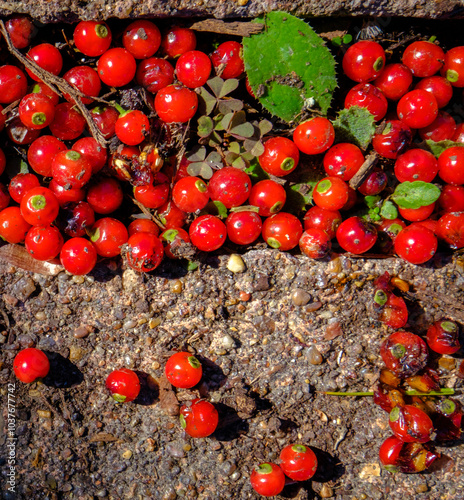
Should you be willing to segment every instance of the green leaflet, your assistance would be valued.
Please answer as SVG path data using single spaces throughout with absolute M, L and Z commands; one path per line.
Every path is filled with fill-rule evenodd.
M 416 181 L 412 182 L 403 182 L 397 186 L 391 198 L 400 208 L 411 208 L 415 209 L 432 204 L 440 197 L 440 189 L 433 184 L 420 181 Z
M 243 57 L 249 83 L 260 102 L 271 113 L 288 122 L 297 120 L 304 109 L 319 108 L 325 115 L 330 105 L 333 92 L 337 85 L 335 70 L 335 60 L 323 41 L 306 22 L 284 12 L 270 12 L 263 19 L 256 22 L 264 22 L 266 29 L 259 33 L 243 39 Z
M 336 138 L 336 142 L 350 142 L 355 144 L 362 149 L 366 150 L 370 143 L 375 132 L 375 125 L 374 116 L 364 108 L 357 106 L 353 106 L 348 109 L 344 109 L 339 112 L 337 119 L 333 122 Z

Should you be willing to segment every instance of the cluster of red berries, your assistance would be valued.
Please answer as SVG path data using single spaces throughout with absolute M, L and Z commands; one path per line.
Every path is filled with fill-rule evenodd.
M 450 355 L 456 353 L 461 347 L 459 339 L 459 325 L 445 318 L 435 322 L 428 328 L 425 342 L 419 335 L 403 330 L 398 330 L 388 336 L 382 344 L 380 354 L 386 368 L 381 371 L 380 382 L 374 392 L 374 402 L 389 413 L 389 422 L 393 435 L 385 440 L 379 451 L 380 460 L 383 466 L 391 472 L 420 472 L 426 469 L 440 456 L 431 445 L 432 440 L 438 443 L 460 439 L 464 433 L 463 409 L 458 400 L 442 397 L 437 400 L 435 391 L 440 391 L 438 368 L 441 362 L 437 355 Z M 403 328 L 407 322 L 408 313 L 403 299 L 393 294 L 390 278 L 387 273 L 377 280 L 374 298 L 380 321 L 395 329 Z M 403 382 L 413 389 L 412 394 L 405 390 Z
M 250 477 L 250 481 L 253 488 L 257 493 L 263 496 L 270 497 L 280 494 L 289 478 L 290 482 L 299 481 L 306 481 L 313 477 L 316 472 L 318 464 L 317 458 L 315 454 L 309 447 L 299 444 L 291 444 L 283 448 L 280 454 L 280 465 L 270 462 L 261 463 L 253 469 Z
M 213 71 L 224 79 L 242 77 L 244 70 L 240 43 L 231 40 L 220 44 L 210 55 L 196 49 L 196 36 L 191 29 L 174 27 L 162 34 L 153 21 L 139 20 L 127 25 L 116 47 L 110 27 L 104 22 L 84 21 L 75 25 L 71 48 L 87 62 L 67 69 L 61 78 L 76 90 L 75 96 L 63 92 L 64 102 L 44 81 L 47 74 L 57 78 L 67 63 L 59 49 L 49 43 L 34 45 L 25 55 L 42 70 L 8 64 L 0 67 L 0 103 L 9 106 L 0 121 L 13 145 L 28 148 L 27 159 L 32 172 L 14 176 L 7 187 L 0 185 L 0 237 L 11 243 L 24 242 L 28 253 L 40 260 L 49 260 L 59 256 L 65 269 L 74 274 L 89 274 L 99 257 L 115 257 L 123 248 L 127 264 L 138 271 L 153 271 L 166 255 L 174 259 L 178 247 L 187 242 L 202 251 L 217 251 L 228 239 L 236 245 L 250 245 L 260 237 L 272 247 L 288 251 L 296 247 L 313 259 L 327 256 L 334 238 L 343 250 L 359 255 L 372 249 L 381 234 L 389 239 L 397 255 L 415 264 L 424 263 L 434 255 L 439 239 L 452 248 L 464 247 L 464 148 L 455 146 L 445 150 L 437 160 L 430 152 L 411 146 L 416 129 L 422 139 L 464 141 L 464 130 L 443 109 L 453 96 L 453 87 L 464 87 L 463 46 L 445 52 L 435 43 L 424 41 L 411 43 L 404 51 L 402 63 L 386 64 L 385 52 L 378 42 L 360 41 L 349 47 L 343 58 L 344 74 L 359 83 L 346 94 L 345 107 L 365 107 L 378 121 L 387 118 L 384 129 L 373 137 L 372 148 L 383 158 L 395 160 L 394 172 L 398 182 L 415 181 L 433 182 L 437 175 L 443 183 L 439 201 L 417 208 L 399 208 L 400 218 L 377 220 L 375 225 L 348 212 L 357 202 L 358 196 L 373 196 L 386 191 L 387 172 L 376 167 L 356 191 L 347 184 L 364 164 L 364 152 L 351 142 L 334 144 L 335 134 L 331 120 L 318 116 L 296 126 L 292 137 L 274 136 L 265 138 L 264 151 L 257 160 L 270 178 L 254 183 L 245 171 L 226 165 L 215 171 L 209 182 L 186 173 L 189 163 L 184 157 L 178 166 L 176 158 L 161 158 L 153 140 L 153 132 L 161 123 L 168 127 L 190 121 L 198 109 L 197 89 L 207 82 Z M 297 169 L 301 155 L 323 155 L 322 162 L 326 175 L 313 189 L 314 206 L 300 219 L 285 209 L 287 193 L 279 180 Z M 103 88 L 121 90 L 133 82 L 144 87 L 152 100 L 150 115 L 138 109 L 125 110 L 118 104 L 96 103 Z M 26 16 L 14 16 L 5 24 L 13 45 L 20 51 L 29 47 L 34 29 Z M 139 218 L 128 226 L 120 220 L 127 181 L 131 181 L 133 199 L 146 209 L 156 211 L 153 220 Z M 122 145 L 112 155 L 93 137 L 86 136 L 86 119 L 75 104 L 86 106 L 95 126 L 106 140 L 116 137 Z M 217 215 L 200 213 L 212 201 L 221 203 L 229 212 L 225 222 Z M 389 103 L 398 103 L 396 113 L 387 114 Z M 5 169 L 6 157 L 0 152 L 0 173 Z M 343 221 L 340 211 L 349 215 Z

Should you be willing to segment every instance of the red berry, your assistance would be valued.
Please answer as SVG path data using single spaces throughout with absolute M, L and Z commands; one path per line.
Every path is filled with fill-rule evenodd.
M 180 411 L 180 418 L 181 426 L 189 436 L 196 438 L 206 437 L 210 435 L 215 431 L 218 424 L 219 417 L 216 409 L 212 403 L 202 399 L 194 399 L 181 406 Z
M 269 497 L 280 494 L 285 485 L 285 476 L 283 471 L 278 465 L 268 462 L 270 463 L 263 463 L 254 468 L 251 474 L 250 479 L 251 485 L 253 488 L 259 495 Z
M 40 133 L 40 129 L 33 129 L 28 127 L 23 124 L 18 115 L 8 122 L 6 129 L 7 134 L 10 140 L 16 144 L 21 145 L 25 145 L 30 144 L 39 137 Z
M 282 185 L 270 179 L 265 179 L 258 182 L 252 186 L 248 202 L 253 206 L 258 207 L 260 216 L 267 217 L 279 212 L 285 204 L 286 200 L 286 191 Z
M 105 384 L 110 393 L 117 403 L 130 402 L 136 399 L 140 391 L 140 382 L 136 373 L 129 369 L 124 368 L 115 370 L 108 375 Z
M 399 439 L 395 436 L 391 436 L 382 443 L 379 449 L 379 459 L 384 468 L 389 472 L 394 473 L 398 471 L 399 460 L 401 451 L 404 445 L 404 441 Z
M 377 239 L 377 233 L 375 227 L 371 224 L 359 217 L 354 216 L 347 219 L 340 224 L 336 233 L 336 237 L 339 244 L 345 251 L 355 254 L 363 254 L 373 247 Z
M 437 237 L 444 241 L 453 248 L 458 249 L 464 247 L 464 211 L 459 213 L 445 213 L 439 220 L 436 229 L 436 233 Z
M 145 59 L 154 55 L 160 46 L 161 42 L 161 34 L 157 26 L 153 22 L 146 20 L 138 20 L 133 22 L 126 28 L 122 37 L 122 41 L 125 48 L 137 59 Z
M 162 174 L 158 173 L 154 183 L 147 185 L 143 185 L 134 187 L 134 198 L 147 208 L 156 209 L 162 206 L 167 202 L 169 194 L 169 184 L 168 179 L 161 178 Z
M 192 176 L 188 176 L 177 181 L 172 190 L 172 200 L 179 209 L 185 212 L 193 212 L 200 210 L 206 206 L 209 200 L 209 196 L 208 187 L 202 179 Z
M 119 113 L 114 107 L 110 106 L 97 106 L 90 110 L 90 113 L 93 120 L 98 128 L 101 132 L 104 138 L 108 139 L 112 137 L 115 133 L 115 126 L 116 122 L 119 117 Z
M 150 130 L 150 124 L 147 116 L 141 110 L 131 110 L 121 114 L 115 124 L 115 132 L 119 140 L 125 144 L 132 146 L 137 145 L 144 141 Z
M 428 328 L 426 340 L 429 348 L 435 352 L 448 355 L 456 353 L 461 347 L 459 340 L 459 327 L 455 322 L 448 320 L 440 320 L 435 322 Z
M 344 106 L 347 110 L 353 106 L 357 106 L 365 109 L 371 113 L 374 117 L 375 121 L 381 120 L 386 114 L 388 107 L 388 103 L 386 98 L 381 91 L 373 85 L 368 83 L 360 83 L 351 89 L 346 96 Z
M 72 188 L 68 186 L 63 186 L 58 184 L 53 178 L 49 184 L 49 188 L 55 195 L 58 200 L 60 207 L 64 206 L 68 203 L 79 202 L 85 199 L 86 193 L 83 188 Z
M 242 45 L 235 41 L 226 41 L 228 42 L 221 43 L 211 55 L 211 59 L 216 72 L 220 71 L 220 75 L 224 80 L 239 77 L 244 71 L 244 65 L 242 57 Z
M 101 81 L 96 71 L 91 66 L 80 65 L 82 66 L 76 66 L 67 71 L 63 76 L 63 79 L 85 95 L 88 97 L 81 97 L 82 103 L 87 105 L 94 101 L 93 97 L 97 97 L 99 95 L 101 88 Z M 74 99 L 68 94 L 64 94 L 64 98 L 75 105 Z
M 169 201 L 162 206 L 157 210 L 160 220 L 165 227 L 167 229 L 175 227 L 182 227 L 185 225 L 187 218 L 187 213 L 178 208 L 173 202 Z
M 415 181 L 432 182 L 438 173 L 438 163 L 434 155 L 427 151 L 422 149 L 414 149 L 414 148 L 397 157 L 394 168 L 395 175 L 399 182 L 411 182 Z
M 364 196 L 375 196 L 383 191 L 387 184 L 387 176 L 385 172 L 379 168 L 375 167 L 368 176 L 362 184 L 358 187 L 358 191 Z
M 248 199 L 251 188 L 251 178 L 243 171 L 234 167 L 224 167 L 214 172 L 208 184 L 208 190 L 211 200 L 223 203 L 226 208 L 230 208 L 240 206 Z
M 105 165 L 107 161 L 107 150 L 103 147 L 92 137 L 83 137 L 74 143 L 71 149 L 78 152 L 82 155 L 90 162 L 92 169 L 92 175 L 93 175 L 100 171 Z
M 388 99 L 392 101 L 397 101 L 411 88 L 413 77 L 411 70 L 403 64 L 396 63 L 386 65 L 380 75 L 373 81 L 373 85 L 382 91 L 383 95 Z
M 81 237 L 74 237 L 65 242 L 60 253 L 60 259 L 61 263 L 68 272 L 75 275 L 86 275 L 94 268 L 97 260 L 97 253 L 95 248 L 89 240 Z
M 0 66 L 0 103 L 5 104 L 9 104 L 25 96 L 27 92 L 27 79 L 25 74 L 18 67 L 11 65 Z
M 164 252 L 163 245 L 158 237 L 151 233 L 140 232 L 130 236 L 127 242 L 127 252 L 126 256 L 128 265 L 136 271 L 147 272 L 151 272 L 159 266 L 163 258 Z
M 318 207 L 330 210 L 339 210 L 344 207 L 348 200 L 348 185 L 343 180 L 338 177 L 326 177 L 318 182 L 314 188 L 313 193 L 313 201 Z
M 59 229 L 53 226 L 33 226 L 28 232 L 25 239 L 25 247 L 29 254 L 37 260 L 44 261 L 50 260 L 56 257 L 60 252 L 64 242 L 63 238 Z
M 273 137 L 265 141 L 264 146 L 264 152 L 258 158 L 261 167 L 268 173 L 275 176 L 280 177 L 287 175 L 293 171 L 297 166 L 299 162 L 299 151 L 294 142 L 287 138 L 278 136 L 279 137 Z
M 305 481 L 313 477 L 316 472 L 318 464 L 317 458 L 315 454 L 311 449 L 303 445 L 297 444 L 295 445 L 288 445 L 281 450 L 280 457 L 281 462 L 280 466 L 284 473 L 291 479 L 297 481 Z
M 441 70 L 441 75 L 447 78 L 453 87 L 464 87 L 464 46 L 458 46 L 453 48 L 446 52 L 444 56 L 444 64 Z
M 376 42 L 364 40 L 351 45 L 346 52 L 343 58 L 342 64 L 345 75 L 352 80 L 362 83 L 368 82 L 373 80 L 379 76 L 385 64 L 385 53 L 381 45 Z
M 72 140 L 76 139 L 84 132 L 86 125 L 86 121 L 82 114 L 74 108 L 73 104 L 67 102 L 58 104 L 55 108 L 55 117 L 49 127 L 54 136 L 61 140 Z
M 452 116 L 447 113 L 443 111 L 439 111 L 437 116 L 433 122 L 429 125 L 420 129 L 419 132 L 421 139 L 426 140 L 431 140 L 437 142 L 445 140 L 451 140 L 455 133 L 456 129 L 456 123 Z
M 112 35 L 107 23 L 100 21 L 81 21 L 75 26 L 73 37 L 76 48 L 89 57 L 97 57 L 101 55 L 109 49 L 112 39 Z
M 179 56 L 188 51 L 194 50 L 196 47 L 196 39 L 195 32 L 189 28 L 173 27 L 163 35 L 161 45 L 163 51 L 168 57 L 173 58 L 179 57 Z
M 436 251 L 437 247 L 437 239 L 433 232 L 426 228 L 417 224 L 412 224 L 401 231 L 397 236 L 394 244 L 395 252 L 403 259 L 413 264 L 423 264 L 432 258 Z
M 93 183 L 89 186 L 87 194 L 87 201 L 96 213 L 101 214 L 109 214 L 115 211 L 122 204 L 123 198 L 123 193 L 120 182 L 116 179 L 108 177 L 103 177 Z
M 154 58 L 145 59 L 138 64 L 136 75 L 136 79 L 137 83 L 145 88 L 145 89 L 154 94 L 163 88 L 173 83 L 174 79 L 174 68 L 169 62 L 164 59 L 152 57 Z
M 45 226 L 53 223 L 57 216 L 59 211 L 59 204 L 57 199 L 53 192 L 49 189 L 41 186 L 29 190 L 23 197 L 20 206 L 21 214 L 28 223 L 32 225 L 36 225 Z
M 287 251 L 295 248 L 298 244 L 303 231 L 302 225 L 297 217 L 289 213 L 284 212 L 280 212 L 265 219 L 262 229 L 262 237 L 267 244 L 273 248 Z
M 99 59 L 97 65 L 98 74 L 103 83 L 109 86 L 118 87 L 124 86 L 131 82 L 136 73 L 136 62 L 134 57 L 130 52 L 123 48 L 118 47 L 107 50 Z
M 453 88 L 449 81 L 445 78 L 440 76 L 430 76 L 432 77 L 425 78 L 419 81 L 415 87 L 416 89 L 420 89 L 425 90 L 433 94 L 437 102 L 438 107 L 442 108 L 448 104 L 451 99 L 453 95 Z
M 191 388 L 198 384 L 202 376 L 202 366 L 198 359 L 189 352 L 177 352 L 170 357 L 167 362 L 165 368 L 165 373 L 168 380 L 174 387 L 184 389 Z
M 395 406 L 390 412 L 389 421 L 390 426 L 395 436 L 399 439 L 405 442 L 414 442 L 425 443 L 431 440 L 434 429 L 433 424 L 429 416 L 423 411 L 411 405 L 405 405 L 402 407 Z
M 262 222 L 260 217 L 256 212 L 248 211 L 239 211 L 230 213 L 226 220 L 226 227 L 229 240 L 236 244 L 243 245 L 248 245 L 254 242 L 261 235 L 262 227 Z
M 338 143 L 330 148 L 324 155 L 323 163 L 324 169 L 328 176 L 334 177 L 338 177 L 344 181 L 349 181 L 356 173 L 364 162 L 364 156 L 360 149 L 356 145 L 349 143 Z
M 407 46 L 403 54 L 403 64 L 410 68 L 414 76 L 419 77 L 429 77 L 435 74 L 442 68 L 445 55 L 442 49 L 433 43 L 426 41 L 416 41 Z
M 25 193 L 27 193 L 30 189 L 35 188 L 40 186 L 39 179 L 33 173 L 29 173 L 21 174 L 21 173 L 14 176 L 11 180 L 8 188 L 11 198 L 18 203 L 20 203 Z
M 31 19 L 26 15 L 14 15 L 5 22 L 5 26 L 7 30 L 10 37 L 12 43 L 15 48 L 20 49 L 26 48 L 30 44 L 35 32 L 35 27 Z
M 389 336 L 381 345 L 380 354 L 387 368 L 399 377 L 404 378 L 414 375 L 427 365 L 428 357 L 428 351 L 426 343 L 418 336 L 412 333 L 405 331 L 397 331 Z
M 28 94 L 21 99 L 18 110 L 20 119 L 25 126 L 34 129 L 42 129 L 50 125 L 54 118 L 55 112 L 55 107 L 49 98 L 42 94 L 33 94 Z
M 323 153 L 331 147 L 334 141 L 335 135 L 334 129 L 332 123 L 327 118 L 321 117 L 316 117 L 304 122 L 297 126 L 293 134 L 293 141 L 301 152 L 312 155 Z
M 159 236 L 160 232 L 159 228 L 156 223 L 149 219 L 144 219 L 136 219 L 130 223 L 127 229 L 128 231 L 128 235 L 131 236 L 138 232 L 146 232 L 154 234 L 155 236 Z
M 321 229 L 312 228 L 304 231 L 299 241 L 299 245 L 300 249 L 304 254 L 313 259 L 320 259 L 325 257 L 329 252 L 331 248 L 331 242 L 326 232 Z
M 438 113 L 438 108 L 436 100 L 434 96 L 425 90 L 417 89 L 409 92 L 402 97 L 398 103 L 397 108 L 398 118 L 411 128 L 421 128 L 426 127 L 434 121 Z
M 452 146 L 442 152 L 438 159 L 438 165 L 439 169 L 438 174 L 441 179 L 448 184 L 457 185 L 464 185 L 464 168 L 462 168 L 464 160 L 464 148 L 459 146 Z
M 54 45 L 47 43 L 43 43 L 31 48 L 27 53 L 27 57 L 33 61 L 44 70 L 49 72 L 56 76 L 60 74 L 63 64 L 63 60 L 60 51 Z M 35 75 L 34 72 L 26 68 L 26 71 L 32 80 L 37 81 L 41 81 L 40 77 Z
M 333 239 L 336 235 L 336 231 L 342 221 L 342 218 L 340 212 L 336 210 L 330 210 L 321 208 L 317 206 L 314 206 L 307 211 L 303 220 L 305 230 L 313 228 L 321 229 L 328 235 L 329 239 Z
M 439 207 L 445 212 L 451 213 L 452 212 L 464 212 L 464 186 L 456 186 L 449 184 L 443 186 L 438 203 Z
M 209 252 L 219 249 L 225 242 L 227 235 L 227 230 L 225 224 L 217 217 L 213 215 L 202 215 L 193 221 L 189 229 L 189 236 L 192 244 L 200 250 Z
M 9 243 L 19 243 L 23 242 L 27 233 L 31 226 L 23 217 L 21 214 L 20 207 L 12 206 L 0 211 L 0 237 Z
M 52 163 L 52 176 L 57 183 L 63 186 L 77 189 L 81 188 L 89 181 L 92 174 L 92 167 L 90 161 L 83 155 L 77 151 L 71 150 L 58 152 L 55 156 Z
M 372 144 L 375 151 L 381 156 L 392 159 L 396 159 L 399 154 L 403 153 L 412 141 L 412 133 L 410 128 L 406 124 L 399 120 L 387 120 L 386 125 L 382 132 L 375 134 L 372 140 Z
M 105 217 L 95 222 L 95 223 L 89 231 L 89 235 L 90 239 L 94 245 L 98 255 L 109 258 L 114 257 L 120 254 L 121 248 L 128 240 L 128 231 L 122 222 L 116 219 L 109 217 Z
M 164 251 L 166 256 L 171 259 L 176 259 L 180 258 L 182 254 L 178 251 L 182 245 L 186 243 L 190 243 L 190 239 L 188 233 L 183 229 L 179 227 L 177 228 L 173 227 L 165 230 L 161 233 L 160 238 L 165 246 Z
M 194 50 L 186 52 L 179 57 L 176 64 L 176 72 L 178 80 L 184 85 L 189 88 L 195 88 L 203 86 L 209 78 L 211 71 L 212 64 L 210 58 L 203 52 Z
M 50 363 L 45 353 L 38 349 L 30 347 L 22 350 L 15 356 L 13 364 L 13 369 L 16 376 L 19 380 L 25 383 L 30 383 L 42 378 L 46 377 L 50 369 Z
M 77 237 L 85 236 L 95 222 L 95 215 L 94 211 L 89 204 L 83 201 L 79 201 L 77 202 L 72 202 L 66 205 L 66 209 L 64 213 L 63 221 L 64 231 L 68 236 Z
M 173 85 L 169 85 L 158 91 L 155 97 L 155 109 L 160 119 L 167 123 L 184 123 L 190 120 L 195 115 L 198 105 L 198 101 L 197 94 L 193 91 L 180 85 L 175 84 Z

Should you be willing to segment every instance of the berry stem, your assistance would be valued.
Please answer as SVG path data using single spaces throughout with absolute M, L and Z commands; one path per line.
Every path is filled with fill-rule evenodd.
M 426 393 L 424 392 L 413 390 L 405 391 L 405 395 L 410 396 L 446 396 L 453 395 L 457 392 L 451 388 L 443 388 L 436 391 L 431 391 Z M 359 392 L 338 392 L 324 391 L 323 394 L 334 396 L 372 396 L 374 395 L 373 391 Z

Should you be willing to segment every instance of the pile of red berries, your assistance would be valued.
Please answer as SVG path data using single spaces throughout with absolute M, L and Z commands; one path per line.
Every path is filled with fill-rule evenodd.
M 459 401 L 442 396 L 437 399 L 440 394 L 440 379 L 441 355 L 450 355 L 456 353 L 461 347 L 459 340 L 459 324 L 445 318 L 435 322 L 428 328 L 425 341 L 419 335 L 403 330 L 398 330 L 388 336 L 382 344 L 380 354 L 386 368 L 381 371 L 380 381 L 374 392 L 374 402 L 389 413 L 389 422 L 393 435 L 385 440 L 379 451 L 380 460 L 383 466 L 391 472 L 420 472 L 426 469 L 440 456 L 431 445 L 432 441 L 438 443 L 461 439 L 464 430 L 463 409 Z M 405 326 L 407 321 L 407 309 L 403 299 L 393 294 L 388 274 L 378 278 L 374 299 L 377 307 L 386 308 L 380 311 L 379 319 L 389 326 L 397 329 Z M 409 386 L 413 391 L 406 391 L 405 385 Z M 397 299 L 396 305 L 392 300 L 392 296 Z
M 365 162 L 365 152 L 353 143 L 337 143 L 331 120 L 319 116 L 298 124 L 292 133 L 264 137 L 264 151 L 257 159 L 266 179 L 254 183 L 248 172 L 222 162 L 209 180 L 188 174 L 189 160 L 165 153 L 156 138 L 161 129 L 172 132 L 193 122 L 199 105 L 198 91 L 215 73 L 223 79 L 241 78 L 244 73 L 240 42 L 225 41 L 209 54 L 196 49 L 196 34 L 188 28 L 174 27 L 163 32 L 150 20 L 138 20 L 128 25 L 119 38 L 105 22 L 84 21 L 77 24 L 65 50 L 47 42 L 32 44 L 34 32 L 32 21 L 24 16 L 14 16 L 5 23 L 11 51 L 22 63 L 0 65 L 0 103 L 7 106 L 0 115 L 0 128 L 5 128 L 8 144 L 23 151 L 29 172 L 11 174 L 8 186 L 0 184 L 0 236 L 9 243 L 24 243 L 27 251 L 36 259 L 49 260 L 59 256 L 65 269 L 74 274 L 88 274 L 99 258 L 112 258 L 123 252 L 128 265 L 139 271 L 153 271 L 165 257 L 179 257 L 179 247 L 190 244 L 202 251 L 217 251 L 228 239 L 235 245 L 251 245 L 260 237 L 272 247 L 287 251 L 297 247 L 310 258 L 322 258 L 329 253 L 334 238 L 341 249 L 359 255 L 379 246 L 417 265 L 433 257 L 439 242 L 454 249 L 464 247 L 464 148 L 454 145 L 444 150 L 438 158 L 411 141 L 416 133 L 422 139 L 464 141 L 464 129 L 444 110 L 456 90 L 464 87 L 463 47 L 455 47 L 445 53 L 435 42 L 417 40 L 405 48 L 401 62 L 386 63 L 385 51 L 377 41 L 361 41 L 350 46 L 342 58 L 344 75 L 358 83 L 346 95 L 345 108 L 357 106 L 367 109 L 382 125 L 372 139 L 372 150 L 382 158 L 382 168 L 375 167 L 355 190 L 349 184 Z M 387 180 L 390 168 L 397 182 L 440 183 L 441 194 L 436 201 L 414 208 L 400 206 L 374 220 L 358 215 L 361 197 L 390 196 L 393 184 Z M 307 155 L 323 155 L 320 160 L 326 175 L 313 187 L 313 206 L 300 218 L 287 207 L 286 176 L 296 171 Z M 124 92 L 134 83 L 145 89 L 144 104 L 126 104 Z M 124 206 L 124 196 L 131 197 L 143 212 Z M 223 206 L 225 214 L 212 213 L 209 202 Z M 4 171 L 7 163 L 4 151 L 0 151 L 0 174 Z M 119 96 L 120 103 L 99 97 L 103 95 Z M 109 140 L 111 155 L 104 147 Z M 136 216 L 130 225 L 128 215 Z

